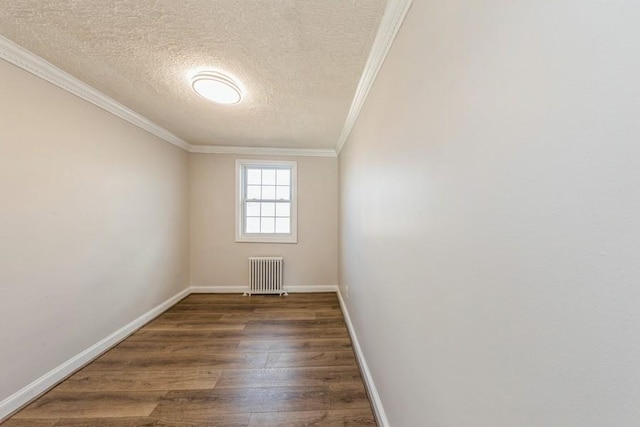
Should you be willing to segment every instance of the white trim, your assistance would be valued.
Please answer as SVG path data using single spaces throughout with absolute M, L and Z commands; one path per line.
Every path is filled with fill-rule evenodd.
M 140 316 L 134 320 L 68 360 L 0 402 L 0 422 L 4 419 L 66 378 L 99 356 L 143 326 L 151 320 L 190 294 L 190 288 L 187 288 Z
M 279 148 L 263 147 L 246 147 L 203 145 L 192 145 L 138 113 L 125 106 L 8 39 L 0 35 L 0 58 L 9 62 L 38 77 L 43 79 L 68 92 L 172 144 L 192 153 L 250 155 L 320 157 L 337 157 L 345 143 L 356 121 L 360 111 L 383 63 L 394 39 L 412 3 L 412 0 L 389 0 L 354 96 L 350 109 L 334 149 Z
M 237 286 L 193 286 L 188 289 L 192 293 L 243 293 L 249 290 L 249 287 L 245 285 L 241 285 Z M 338 285 L 294 285 L 292 286 L 285 286 L 283 289 L 289 293 L 303 293 L 326 292 L 338 292 Z
M 116 101 L 36 55 L 23 48 L 5 37 L 0 36 L 0 58 L 5 60 L 40 78 L 41 78 L 74 95 L 166 141 L 187 151 L 191 150 L 191 145 L 162 127 Z
M 38 56 L 6 38 L 0 35 L 0 58 L 66 91 L 172 144 L 192 153 L 286 156 L 315 157 L 338 157 L 335 149 L 310 149 L 288 148 L 216 146 L 206 145 L 192 145 L 138 113 L 125 106 Z
M 190 293 L 194 294 L 205 293 L 236 293 L 241 294 L 249 290 L 249 286 L 241 285 L 239 286 L 191 286 L 189 289 Z
M 60 365 L 0 402 L 0 422 L 53 387 L 66 378 L 126 338 L 138 329 L 188 295 L 202 293 L 243 293 L 249 287 L 243 285 L 239 286 L 190 286 L 103 339 Z M 286 290 L 291 293 L 336 292 L 340 305 L 353 345 L 374 410 L 378 422 L 381 427 L 389 427 L 389 423 L 360 345 L 346 306 L 338 285 L 315 285 L 301 286 L 286 286 Z
M 110 113 L 172 144 L 192 153 L 286 156 L 337 157 L 348 137 L 394 39 L 413 0 L 389 0 L 354 96 L 350 109 L 334 149 L 277 148 L 265 147 L 245 147 L 202 145 L 192 145 L 138 113 L 125 106 L 8 39 L 0 35 L 0 58 L 5 60 Z
M 285 286 L 284 289 L 289 293 L 311 293 L 332 292 L 338 292 L 338 285 L 307 285 L 309 286 L 302 285 L 297 286 Z
M 365 383 L 375 414 L 378 424 L 382 427 L 389 427 L 390 425 L 387 417 L 380 397 L 376 387 L 371 373 L 369 369 L 359 342 L 357 336 L 354 326 L 352 322 L 346 305 L 344 301 L 339 287 L 338 286 L 337 294 L 342 311 L 358 362 L 362 372 Z
M 281 244 L 297 244 L 297 237 L 286 234 L 281 235 L 271 234 L 262 235 L 254 234 L 249 235 L 237 236 L 235 240 L 236 243 L 258 243 Z
M 215 154 L 257 155 L 274 156 L 289 156 L 312 157 L 337 157 L 337 152 L 333 149 L 307 149 L 285 148 L 259 147 L 225 146 L 201 145 L 192 145 L 189 151 L 192 153 Z
M 240 243 L 265 243 L 288 244 L 297 244 L 297 161 L 281 161 L 267 160 L 245 159 L 236 159 L 236 167 L 235 172 L 236 176 L 235 183 L 236 200 L 235 205 L 235 214 L 236 218 L 235 227 L 235 242 Z M 276 234 L 244 233 L 244 227 L 245 218 L 244 213 L 245 168 L 249 167 L 254 167 L 258 168 L 266 166 L 286 168 L 290 170 L 290 233 L 286 234 Z
M 335 149 L 336 153 L 339 154 L 343 147 L 357 119 L 361 109 L 393 42 L 412 3 L 412 0 L 389 0 L 386 7 L 383 15 L 367 61 L 359 82 L 349 111 L 342 131 L 338 138 Z

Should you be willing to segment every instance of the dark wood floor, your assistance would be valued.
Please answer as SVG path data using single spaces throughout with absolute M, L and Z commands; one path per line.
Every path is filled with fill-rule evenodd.
M 152 426 L 344 426 L 376 425 L 336 296 L 331 293 L 317 294 L 293 294 L 286 297 L 270 296 L 243 297 L 235 294 L 202 294 L 189 296 L 112 349 L 13 416 L 2 427 L 31 426 Z

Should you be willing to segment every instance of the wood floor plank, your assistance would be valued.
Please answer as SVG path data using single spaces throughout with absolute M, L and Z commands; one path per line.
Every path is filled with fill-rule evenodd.
M 273 388 L 266 387 L 260 388 L 219 389 L 191 391 L 170 391 L 160 402 L 152 413 L 154 417 L 177 416 L 182 419 L 189 419 L 194 416 L 200 418 L 213 417 L 217 414 L 280 411 L 296 411 L 329 409 L 331 403 L 328 391 L 323 387 L 281 387 Z
M 181 331 L 159 330 L 152 330 L 143 328 L 126 339 L 132 342 L 136 341 L 143 342 L 190 342 L 194 340 L 198 340 L 204 342 L 223 341 L 228 340 L 232 341 L 252 335 L 244 333 L 244 331 L 231 331 L 227 330 L 219 331 Z
M 205 320 L 213 322 L 219 322 L 223 316 L 230 314 L 225 310 L 214 311 L 210 306 L 209 310 L 189 313 L 187 317 L 184 312 L 175 312 L 171 309 L 163 313 L 153 320 L 172 320 L 176 321 L 183 320 Z
M 293 294 L 287 297 L 271 296 L 242 297 L 238 294 L 205 294 L 191 295 L 172 307 L 135 333 L 9 419 L 2 427 L 157 426 L 224 426 L 228 427 L 269 426 L 354 426 L 376 425 L 336 294 Z
M 269 355 L 266 367 L 270 368 L 285 367 L 296 367 L 329 366 L 334 366 L 357 365 L 352 351 L 315 351 L 313 352 L 295 352 L 269 353 Z
M 316 319 L 331 319 L 342 318 L 342 314 L 339 308 L 334 309 L 336 310 L 324 311 L 319 311 L 315 313 Z
M 216 323 L 245 323 L 246 317 L 256 316 L 255 311 L 247 312 L 230 312 L 226 309 L 222 309 L 217 311 L 196 311 L 188 313 L 188 317 L 184 312 L 166 312 L 157 318 L 157 320 L 182 321 L 186 319 L 196 321 L 208 321 Z
M 370 403 L 365 389 L 362 383 L 359 384 L 351 383 L 339 385 L 337 384 L 332 384 L 328 387 L 329 389 L 330 409 L 362 409 L 366 408 L 370 409 Z
M 218 314 L 239 313 L 253 313 L 256 307 L 250 306 L 235 305 L 225 304 L 217 304 L 212 306 L 213 303 L 187 304 L 179 304 L 168 309 L 164 314 L 199 314 L 203 315 L 212 314 L 220 315 Z
M 322 330 L 330 328 L 346 328 L 344 321 L 341 319 L 325 319 L 303 320 L 270 320 L 266 319 L 255 321 L 249 321 L 246 327 L 247 331 L 272 330 L 282 329 L 291 330 L 304 329 L 302 330 L 315 329 Z
M 126 346 L 118 347 L 106 353 L 93 362 L 100 365 L 111 364 L 115 362 L 122 363 L 137 359 L 152 359 L 173 358 L 177 360 L 183 360 L 191 357 L 195 358 L 219 354 L 236 354 L 240 352 L 238 348 L 239 341 L 231 344 L 212 347 L 204 339 L 202 342 L 192 341 L 163 342 L 159 341 L 137 341 L 132 341 Z M 257 351 L 245 353 L 261 353 Z
M 156 330 L 179 331 L 189 330 L 202 331 L 240 331 L 245 328 L 246 324 L 240 322 L 228 323 L 217 322 L 207 319 L 200 319 L 178 320 L 164 318 L 162 319 L 156 319 L 145 326 L 145 330 Z
M 93 391 L 140 391 L 163 390 L 208 389 L 212 389 L 223 371 L 216 369 L 175 367 L 169 370 L 165 369 L 151 368 L 124 369 L 116 368 L 103 368 L 94 364 L 71 376 L 56 388 L 56 391 L 68 391 L 72 392 Z
M 141 329 L 126 339 L 131 342 L 139 341 L 146 342 L 160 342 L 164 343 L 171 342 L 190 342 L 196 340 L 202 342 L 212 338 L 213 331 L 182 331 L 160 330 L 150 330 L 145 328 Z M 237 338 L 237 332 L 233 331 L 220 331 L 219 333 L 233 339 Z
M 27 419 L 22 419 L 14 417 L 0 424 L 4 427 L 55 427 L 58 419 L 54 418 L 52 419 L 35 419 L 31 418 Z
M 375 426 L 376 423 L 371 409 L 365 408 L 366 409 L 350 410 L 310 411 L 296 412 L 285 412 L 253 413 L 251 416 L 249 427 L 297 427 L 320 426 L 330 427 L 347 426 L 353 427 L 364 426 Z
M 250 420 L 250 414 L 223 414 L 210 418 L 205 418 L 189 420 L 180 419 L 176 417 L 161 418 L 147 417 L 100 418 L 90 419 L 61 419 L 54 427 L 159 427 L 248 427 Z
M 206 367 L 214 369 L 231 368 L 260 368 L 265 367 L 268 355 L 267 353 L 245 353 L 237 352 L 235 353 L 218 353 L 211 355 L 192 355 L 176 356 L 161 354 L 149 354 L 144 358 L 128 356 L 121 358 L 115 353 L 109 357 L 100 358 L 93 362 L 95 365 L 104 367 L 137 369 L 144 368 L 162 368 L 171 369 L 175 367 Z
M 321 387 L 331 383 L 336 387 L 340 386 L 344 388 L 357 389 L 358 385 L 362 387 L 362 381 L 358 367 L 354 365 L 349 366 L 298 368 L 268 368 L 264 369 L 224 370 L 217 382 L 216 388 L 282 387 L 289 386 Z
M 106 418 L 114 416 L 130 416 L 137 417 L 150 415 L 166 392 L 98 392 L 94 393 L 82 392 L 60 392 L 53 390 L 13 416 L 18 419 L 36 418 L 44 418 L 49 419 L 58 417 L 63 418 Z
M 272 340 L 256 339 L 245 339 L 239 342 L 238 347 L 239 350 L 255 352 L 276 352 L 319 351 L 328 351 L 351 350 L 352 346 L 349 338 L 307 338 L 289 339 L 285 338 Z
M 3 424 L 2 427 L 248 427 L 250 420 L 250 414 L 219 414 L 214 417 L 208 418 L 194 419 L 190 421 L 184 420 L 174 417 L 165 418 L 143 417 L 82 418 L 27 419 L 12 419 Z
M 264 306 L 256 307 L 251 311 L 256 314 L 270 313 L 277 314 L 286 314 L 292 310 L 308 313 L 312 313 L 316 315 L 323 313 L 329 313 L 338 315 L 338 317 L 342 317 L 341 315 L 342 313 L 339 306 L 340 305 L 326 304 L 325 304 L 304 308 L 294 308 L 282 306 L 281 305 L 275 306 Z
M 291 310 L 285 310 L 280 312 L 262 311 L 262 312 L 240 313 L 224 314 L 219 321 L 224 322 L 242 322 L 246 323 L 251 321 L 256 322 L 272 320 L 285 320 L 289 321 L 302 320 L 316 320 L 317 317 L 313 310 L 298 310 L 295 309 Z
M 118 358 L 122 355 L 126 354 L 132 357 L 143 357 L 148 353 L 162 353 L 176 356 L 202 354 L 211 354 L 219 352 L 224 353 L 233 352 L 239 348 L 241 340 L 226 340 L 222 341 L 200 340 L 195 339 L 190 341 L 171 342 L 163 341 L 141 341 L 143 340 L 131 341 L 127 340 L 112 349 L 106 354 L 115 353 L 119 353 Z M 255 352 L 267 351 L 257 349 Z
M 330 328 L 302 328 L 298 327 L 292 328 L 284 327 L 264 328 L 252 327 L 249 324 L 241 333 L 236 335 L 244 339 L 265 339 L 269 340 L 282 339 L 294 339 L 317 338 L 340 338 L 345 336 L 347 332 L 345 328 L 340 327 Z

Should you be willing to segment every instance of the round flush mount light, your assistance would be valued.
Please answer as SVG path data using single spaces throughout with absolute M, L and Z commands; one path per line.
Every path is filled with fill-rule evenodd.
M 221 104 L 236 104 L 242 99 L 242 92 L 239 86 L 229 77 L 217 72 L 206 71 L 196 74 L 191 80 L 192 87 L 197 94 L 206 99 Z

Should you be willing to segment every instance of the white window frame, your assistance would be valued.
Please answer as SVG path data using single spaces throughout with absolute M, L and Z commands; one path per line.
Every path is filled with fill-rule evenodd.
M 257 160 L 236 159 L 236 166 L 236 234 L 235 238 L 236 242 L 271 243 L 297 243 L 297 161 L 289 161 Z M 270 234 L 262 233 L 244 233 L 245 209 L 245 179 L 246 175 L 245 170 L 249 167 L 285 167 L 291 169 L 291 197 L 290 230 L 289 234 L 274 233 Z

